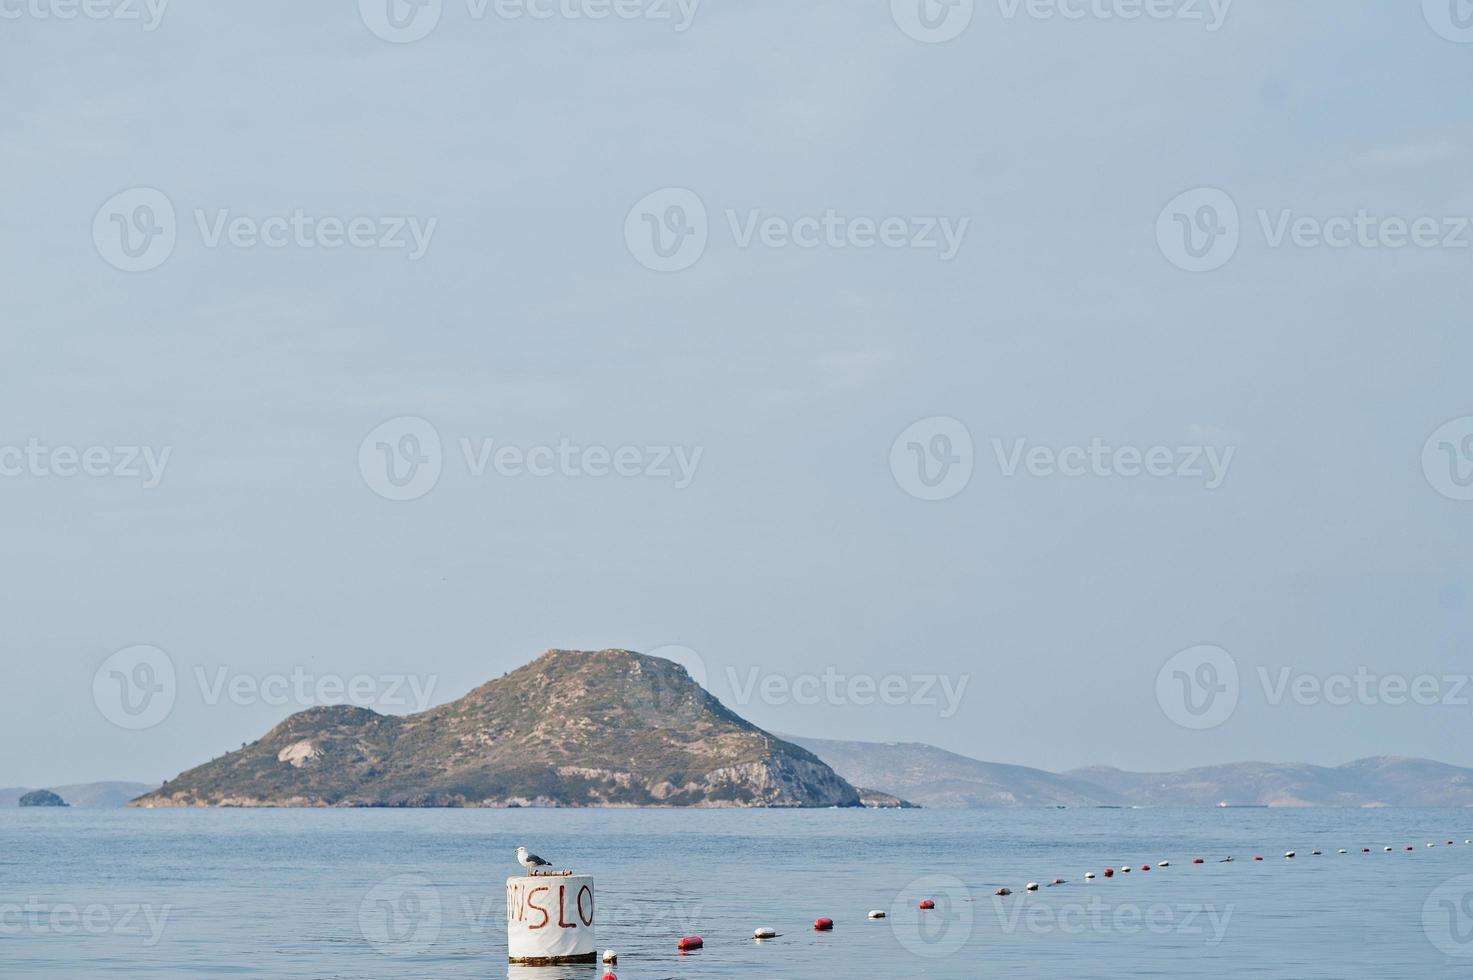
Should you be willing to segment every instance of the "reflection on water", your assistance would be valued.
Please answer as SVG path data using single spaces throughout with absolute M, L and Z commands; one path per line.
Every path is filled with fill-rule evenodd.
M 528 966 L 508 965 L 507 980 L 595 980 L 602 975 L 602 967 L 598 964 L 575 965 L 534 967 Z

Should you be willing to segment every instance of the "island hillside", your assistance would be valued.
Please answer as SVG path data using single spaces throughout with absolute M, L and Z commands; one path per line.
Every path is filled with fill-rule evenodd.
M 591 652 L 555 650 L 457 700 L 416 715 L 388 716 L 355 706 L 316 707 L 292 715 L 257 741 L 182 774 L 129 804 L 144 807 L 483 807 L 528 806 L 800 807 L 860 806 L 858 791 L 814 755 L 744 721 L 702 688 L 676 663 L 623 650 Z

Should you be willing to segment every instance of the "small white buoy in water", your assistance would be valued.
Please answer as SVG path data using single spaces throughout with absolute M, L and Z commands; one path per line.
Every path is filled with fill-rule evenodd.
M 868 914 L 868 918 L 877 920 L 887 918 L 887 913 L 882 910 L 871 910 Z
M 1039 885 L 1035 882 L 1031 882 L 1026 885 L 1026 890 L 1030 892 L 1035 892 L 1039 890 Z
M 777 934 L 776 929 L 765 927 L 754 929 L 754 940 L 763 940 L 776 938 Z
M 617 964 L 617 955 L 615 951 L 611 949 L 603 951 L 602 958 L 603 963 L 612 965 Z
M 1429 848 L 1435 847 L 1434 843 L 1429 842 L 1426 846 Z
M 1163 868 L 1170 867 L 1170 860 L 1164 860 L 1159 862 L 1157 866 L 1159 868 Z
M 1296 856 L 1296 852 L 1291 850 L 1292 851 L 1287 851 L 1284 855 L 1286 859 L 1291 859 Z
M 1345 854 L 1349 852 L 1345 849 L 1339 849 L 1338 853 L 1341 854 Z
M 1083 876 L 1087 880 L 1092 880 L 1096 878 L 1096 874 L 1093 872 L 1088 872 Z
M 1393 851 L 1393 847 L 1388 846 L 1384 848 L 1385 852 L 1389 853 Z

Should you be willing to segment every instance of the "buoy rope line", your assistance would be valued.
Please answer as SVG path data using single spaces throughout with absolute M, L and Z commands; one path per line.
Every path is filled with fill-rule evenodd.
M 678 939 L 677 949 L 682 955 L 704 949 L 705 941 L 695 935 Z M 752 940 L 760 943 L 779 938 L 781 934 L 775 928 L 761 927 L 754 930 Z M 821 934 L 834 931 L 835 921 L 829 917 L 821 917 L 814 920 L 812 930 Z M 1147 863 L 1139 866 L 1140 872 L 1149 872 L 1155 869 L 1167 869 L 1172 866 L 1170 860 L 1162 860 L 1154 865 Z M 917 907 L 920 912 L 937 910 L 937 902 L 929 897 L 919 900 Z M 890 916 L 883 910 L 871 910 L 865 916 L 870 920 L 885 920 Z M 997 887 L 994 897 L 1007 897 L 1015 894 L 1009 887 Z M 616 954 L 611 950 L 604 953 L 604 963 L 611 965 L 618 961 Z M 1036 882 L 1028 882 L 1024 889 L 1026 893 L 1037 893 L 1041 886 Z M 1106 867 L 1099 874 L 1111 880 L 1118 871 L 1112 867 Z M 1046 883 L 1046 888 L 1069 884 L 1065 879 L 1055 878 Z M 1297 860 L 1298 851 L 1289 850 L 1284 853 L 1284 861 Z M 1237 859 L 1232 854 L 1215 861 L 1220 864 L 1235 863 Z M 1118 868 L 1119 873 L 1130 873 L 1133 867 L 1127 861 Z M 1194 866 L 1206 865 L 1206 859 L 1197 856 L 1189 862 Z M 1082 876 L 1086 881 L 1097 880 L 1097 872 L 1089 871 Z M 1361 847 L 1360 854 L 1372 854 L 1371 847 Z M 616 980 L 611 972 L 605 974 L 601 980 Z M 1324 852 L 1318 849 L 1311 851 L 1311 856 L 1323 856 Z M 1405 845 L 1404 852 L 1416 852 L 1415 846 Z M 1259 854 L 1250 859 L 1254 862 L 1263 862 L 1264 858 Z M 1350 854 L 1349 849 L 1341 848 L 1336 853 L 1340 855 Z M 1397 850 L 1391 846 L 1384 846 L 1384 852 L 1391 853 Z M 1439 846 L 1436 842 L 1428 842 L 1425 846 L 1430 849 Z M 1447 840 L 1443 846 L 1455 846 L 1455 841 Z M 1465 844 L 1473 845 L 1473 839 L 1465 839 Z

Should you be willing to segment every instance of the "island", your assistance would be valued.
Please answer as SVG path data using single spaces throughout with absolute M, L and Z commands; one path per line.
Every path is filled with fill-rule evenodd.
M 53 792 L 46 790 L 36 790 L 27 793 L 20 797 L 18 805 L 22 807 L 67 807 L 68 805 L 60 796 Z

